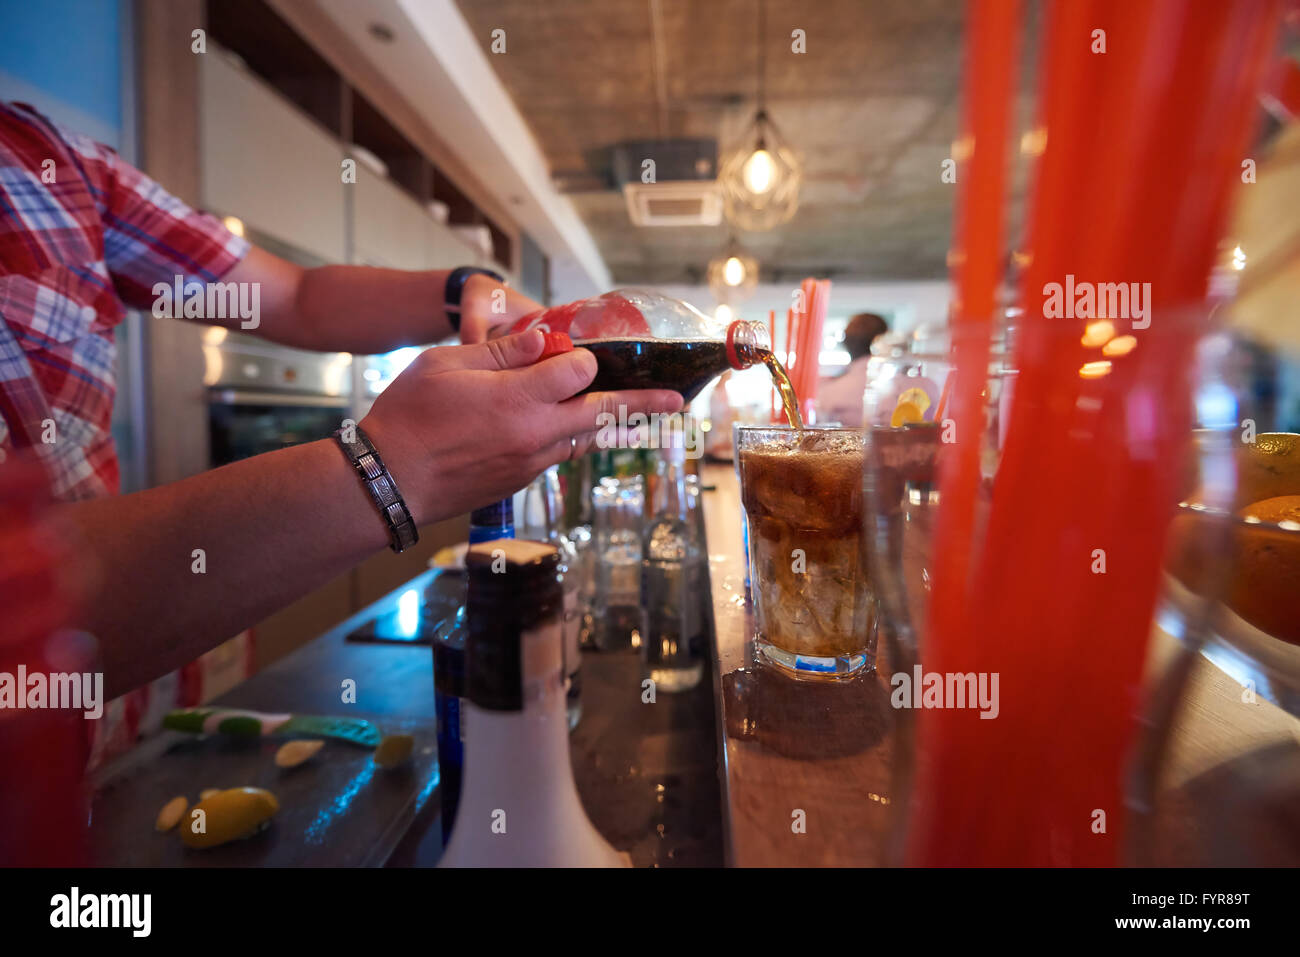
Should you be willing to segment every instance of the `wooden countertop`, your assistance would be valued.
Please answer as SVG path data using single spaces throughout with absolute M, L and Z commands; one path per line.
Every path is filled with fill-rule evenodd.
M 756 663 L 752 619 L 744 595 L 742 516 L 737 480 L 730 466 L 708 465 L 702 469 L 701 485 L 715 487 L 703 495 L 715 626 L 715 689 L 722 760 L 724 823 L 729 863 L 738 866 L 859 866 L 884 864 L 892 822 L 891 765 L 893 725 L 888 698 L 888 663 L 878 656 L 876 674 L 840 683 L 796 681 Z
M 881 640 L 875 675 L 836 684 L 793 680 L 756 663 L 752 619 L 745 597 L 741 504 L 734 470 L 728 465 L 705 465 L 701 471 L 706 525 L 716 640 L 714 668 L 728 862 L 737 866 L 877 866 L 885 863 L 896 826 L 891 764 L 895 738 L 889 703 L 887 643 Z M 1198 778 L 1268 747 L 1300 748 L 1300 721 L 1258 696 L 1243 695 L 1243 686 L 1199 656 L 1192 664 L 1181 716 L 1171 737 L 1165 788 L 1175 793 L 1193 787 Z M 1190 812 L 1185 800 L 1161 819 L 1160 863 L 1189 863 L 1209 824 Z M 1151 661 L 1164 664 L 1180 646 L 1157 628 Z M 795 826 L 802 813 L 804 831 Z

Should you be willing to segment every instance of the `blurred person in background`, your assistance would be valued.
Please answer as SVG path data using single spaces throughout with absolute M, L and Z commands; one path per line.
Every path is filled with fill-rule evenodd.
M 863 421 L 863 400 L 867 382 L 867 366 L 871 356 L 871 347 L 874 340 L 888 331 L 888 324 L 882 316 L 874 313 L 860 313 L 851 317 L 846 325 L 841 347 L 850 355 L 850 363 L 840 375 L 822 380 L 818 385 L 817 420 L 823 423 L 834 422 L 846 427 L 861 428 Z
M 452 517 L 515 492 L 551 464 L 580 456 L 593 446 L 600 412 L 678 412 L 681 396 L 661 390 L 576 395 L 594 380 L 597 362 L 582 348 L 538 363 L 544 340 L 537 330 L 487 341 L 492 330 L 540 307 L 482 269 L 413 272 L 337 264 L 306 270 L 245 242 L 213 217 L 190 208 L 103 145 L 58 126 L 29 106 L 0 102 L 0 455 L 6 462 L 25 449 L 41 460 L 59 525 L 92 586 L 69 623 L 99 638 L 106 697 L 114 697 L 184 664 L 399 539 L 360 480 L 342 442 L 329 438 L 263 454 L 176 482 L 121 497 L 110 424 L 114 398 L 114 330 L 131 307 L 153 312 L 161 287 L 206 288 L 219 282 L 257 290 L 257 328 L 241 325 L 242 317 L 186 316 L 298 348 L 368 354 L 460 336 L 464 346 L 426 349 L 378 398 L 355 432 L 373 443 L 401 495 L 414 527 Z

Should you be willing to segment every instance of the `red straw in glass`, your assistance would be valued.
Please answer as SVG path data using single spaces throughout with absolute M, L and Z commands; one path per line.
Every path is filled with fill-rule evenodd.
M 1175 491 L 1177 454 L 1189 428 L 1187 375 L 1200 305 L 1280 10 L 1272 0 L 1207 6 L 1178 0 L 1149 4 L 1081 1 L 1052 7 L 1043 49 L 1043 115 L 1048 145 L 1036 172 L 1022 300 L 1026 308 L 1013 365 L 1020 371 L 983 543 L 970 556 L 939 550 L 926 671 L 1000 672 L 1000 714 L 987 722 L 971 711 L 923 711 L 910 857 L 916 863 L 1114 864 L 1123 835 L 1122 772 L 1134 730 L 1133 713 L 1158 580 L 1161 549 Z M 1044 316 L 1044 285 L 1069 275 L 1097 282 L 1150 281 L 1149 328 L 1137 328 L 1138 347 L 1096 380 L 1079 376 L 1081 361 L 1101 358 L 1079 341 L 1085 323 Z M 953 395 L 960 447 L 944 468 L 942 525 L 948 542 L 967 543 L 974 490 L 960 451 L 964 376 L 961 310 L 953 328 L 959 375 Z M 980 38 L 1006 8 L 977 2 L 972 20 L 970 88 L 977 101 L 1005 78 Z M 1093 29 L 1104 29 L 1109 53 L 1092 52 Z M 987 181 L 964 176 L 964 189 L 991 193 Z M 1103 574 L 1096 571 L 1098 548 L 1109 563 Z M 1109 317 L 1122 332 L 1125 318 Z

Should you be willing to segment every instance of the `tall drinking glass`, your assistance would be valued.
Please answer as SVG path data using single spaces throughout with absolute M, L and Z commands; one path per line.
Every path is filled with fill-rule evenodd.
M 601 650 L 612 651 L 638 645 L 641 609 L 640 576 L 642 554 L 641 537 L 644 508 L 644 495 L 640 475 L 621 478 L 603 478 L 593 491 L 593 509 L 595 517 L 596 581 L 594 645 Z
M 754 426 L 737 428 L 736 437 L 742 499 L 748 518 L 750 569 L 758 651 L 769 661 L 798 678 L 844 679 L 871 669 L 875 663 L 876 598 L 868 578 L 862 500 L 863 436 L 857 429 L 805 429 Z
M 1300 404 L 1285 401 L 1287 379 L 1300 370 L 1300 351 L 1287 351 L 1238 331 L 1209 338 L 1199 351 L 1195 388 L 1197 429 L 1190 458 L 1184 464 L 1178 504 L 1168 538 L 1149 669 L 1151 688 L 1127 798 L 1134 824 L 1127 862 L 1147 866 L 1296 866 L 1300 861 L 1300 644 L 1300 436 Z

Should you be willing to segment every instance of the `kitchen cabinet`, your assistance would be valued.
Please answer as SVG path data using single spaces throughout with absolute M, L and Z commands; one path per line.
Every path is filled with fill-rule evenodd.
M 354 262 L 400 269 L 418 270 L 431 268 L 430 238 L 427 226 L 432 221 L 428 213 L 407 193 L 385 178 L 358 164 L 356 183 L 353 187 Z
M 335 263 L 346 257 L 342 144 L 257 77 L 242 69 L 223 51 L 215 49 L 199 57 L 201 203 L 212 211 L 239 217 L 250 228 Z

